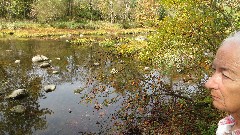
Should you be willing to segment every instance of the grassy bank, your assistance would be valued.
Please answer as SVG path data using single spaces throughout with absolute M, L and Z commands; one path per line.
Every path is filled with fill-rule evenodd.
M 2 38 L 6 37 L 11 36 L 19 38 L 48 38 L 46 39 L 53 38 L 59 38 L 64 35 L 72 36 L 70 37 L 72 38 L 77 37 L 80 35 L 112 35 L 131 34 L 136 34 L 150 32 L 154 31 L 154 29 L 153 28 L 133 27 L 135 28 L 124 29 L 122 25 L 99 21 L 95 22 L 82 23 L 72 22 L 57 22 L 49 24 L 43 24 L 31 22 L 26 21 L 26 22 L 21 21 L 19 22 L 1 22 L 0 27 L 0 37 Z

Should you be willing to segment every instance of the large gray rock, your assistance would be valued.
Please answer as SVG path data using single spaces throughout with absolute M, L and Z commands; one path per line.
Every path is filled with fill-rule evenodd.
M 50 59 L 43 55 L 36 55 L 38 56 L 35 56 L 32 58 L 32 62 L 40 62 L 49 60 Z
M 27 95 L 25 94 L 27 94 L 25 89 L 16 89 L 18 90 L 14 90 L 11 94 L 6 97 L 9 98 L 14 98 L 12 99 L 19 98 L 25 96 Z

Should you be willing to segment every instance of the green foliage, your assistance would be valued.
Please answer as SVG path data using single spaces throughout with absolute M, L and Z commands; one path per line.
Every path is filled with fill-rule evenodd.
M 162 68 L 172 72 L 181 72 L 188 68 L 193 67 L 197 64 L 201 64 L 206 50 L 210 50 L 210 52 L 215 52 L 216 48 L 220 43 L 234 28 L 232 25 L 233 20 L 232 19 L 231 14 L 226 13 L 224 10 L 217 8 L 213 8 L 212 3 L 204 1 L 198 1 L 194 0 L 190 1 L 166 1 L 168 0 L 160 2 L 168 14 L 168 16 L 164 17 L 163 20 L 158 23 L 159 28 L 157 33 L 150 38 L 150 42 L 148 47 L 140 54 L 140 58 L 144 60 L 151 60 Z
M 33 16 L 36 17 L 39 22 L 50 22 L 56 20 L 60 18 L 63 18 L 66 13 L 67 8 L 66 7 L 66 2 L 64 0 L 58 1 L 60 0 L 38 0 L 40 1 L 36 1 L 33 5 L 33 9 L 34 9 L 32 12 Z
M 5 21 L 1 20 L 3 22 L 1 23 L 0 24 L 0 30 L 3 29 L 10 29 L 8 30 L 20 29 L 35 28 L 42 27 L 42 25 L 40 24 L 29 21 L 16 21 L 12 22 L 4 20 Z
M 92 20 L 97 21 L 95 20 L 99 20 L 103 19 L 100 17 L 102 16 L 100 11 L 98 10 L 92 9 L 88 7 L 81 7 L 76 9 L 77 13 L 76 12 L 77 18 L 79 18 L 81 20 Z
M 122 23 L 120 24 L 122 24 L 122 28 L 126 29 L 137 28 L 141 27 L 143 26 L 139 23 L 134 21 L 126 21 Z
M 158 19 L 160 14 L 159 15 L 160 6 L 159 2 L 158 2 L 154 0 L 148 1 L 150 0 L 138 0 L 136 6 L 136 10 L 134 16 L 135 21 L 142 25 L 144 27 L 149 26 L 151 27 L 156 25 Z
M 85 28 L 85 27 L 87 24 L 87 22 L 81 22 L 67 21 L 63 21 L 59 22 L 53 22 L 52 21 L 51 26 L 56 28 L 60 28 L 65 29 L 63 28 L 70 29 L 74 29 Z
M 0 12 L 0 17 L 3 17 L 10 20 L 15 19 L 28 19 L 29 17 L 29 15 L 31 11 L 31 5 L 33 1 L 34 0 L 7 0 L 9 1 L 4 0 L 0 0 L 1 9 Z
M 115 29 L 120 29 L 121 27 L 121 25 L 116 23 L 114 24 L 108 22 L 100 21 L 90 21 L 86 20 L 84 21 L 58 21 L 52 22 L 50 23 L 52 27 L 57 28 L 75 29 L 89 29 L 93 30 L 100 29 L 110 29 L 108 28 Z
M 114 47 L 114 49 L 112 50 L 114 50 L 116 54 L 125 56 L 129 57 L 130 56 L 134 57 L 138 55 L 137 54 L 139 51 L 140 53 L 142 49 L 147 45 L 147 41 L 138 41 L 133 38 L 121 37 L 117 38 L 116 38 L 114 42 L 111 42 L 111 40 L 106 43 L 108 47 L 109 46 Z
M 80 1 L 74 0 L 7 0 L 9 1 L 0 0 L 1 9 L 0 14 L 0 18 L 5 18 L 10 20 L 15 19 L 32 19 L 35 21 L 43 23 L 47 22 L 58 21 L 66 21 L 70 20 L 83 21 L 108 21 L 112 23 L 117 23 L 121 24 L 125 28 L 142 27 L 146 27 L 142 25 L 155 26 L 158 15 L 158 8 L 159 4 L 155 1 L 139 0 L 132 0 L 128 1 L 124 0 L 121 1 L 117 0 L 84 0 Z
M 95 41 L 94 39 L 86 38 L 79 38 L 70 42 L 77 45 L 89 45 Z
M 99 42 L 100 46 L 105 47 L 114 47 L 115 43 L 116 44 L 114 40 L 109 39 L 105 39 L 105 40 Z
M 202 135 L 212 135 L 216 133 L 217 125 L 216 123 L 211 123 L 209 126 L 209 123 L 205 123 L 202 121 L 198 121 L 196 125 L 197 125 L 200 130 Z M 208 126 L 207 128 L 205 127 Z

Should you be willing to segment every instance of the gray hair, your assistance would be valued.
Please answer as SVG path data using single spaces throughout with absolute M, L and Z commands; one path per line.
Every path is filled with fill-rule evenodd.
M 230 42 L 230 43 L 234 43 L 240 45 L 240 31 L 237 31 L 233 33 L 222 42 L 222 45 Z

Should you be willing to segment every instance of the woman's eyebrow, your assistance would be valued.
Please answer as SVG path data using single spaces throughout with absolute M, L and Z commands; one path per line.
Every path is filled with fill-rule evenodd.
M 217 62 L 217 59 L 214 59 L 213 63 L 212 64 L 212 68 L 214 69 L 218 68 L 222 71 L 227 71 L 232 73 L 236 75 L 237 75 L 236 70 L 235 72 L 232 68 L 228 68 L 230 67 L 224 64 L 219 64 L 221 63 Z
M 218 68 L 222 71 L 227 71 L 232 73 L 236 75 L 238 74 L 233 70 L 231 68 L 223 67 Z

